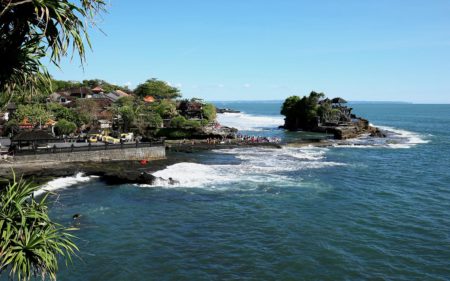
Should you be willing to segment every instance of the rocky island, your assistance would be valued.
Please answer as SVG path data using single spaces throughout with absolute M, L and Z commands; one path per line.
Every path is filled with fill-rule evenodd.
M 300 97 L 298 96 L 292 96 L 286 99 L 282 105 L 281 114 L 285 116 L 285 123 L 282 127 L 291 131 L 305 131 L 332 134 L 335 139 L 341 140 L 355 138 L 364 135 L 369 135 L 373 137 L 385 137 L 386 135 L 378 128 L 371 126 L 368 120 L 357 116 L 352 113 L 352 108 L 346 106 L 346 101 L 339 97 L 331 99 L 326 98 L 323 93 L 319 93 L 312 91 L 309 96 Z

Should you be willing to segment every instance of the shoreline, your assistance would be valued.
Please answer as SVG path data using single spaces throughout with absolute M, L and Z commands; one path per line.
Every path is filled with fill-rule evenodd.
M 81 172 L 87 176 L 99 176 L 101 180 L 109 184 L 138 183 L 143 183 L 148 184 L 156 179 L 150 174 L 160 170 L 170 165 L 181 162 L 186 154 L 189 154 L 202 151 L 208 151 L 218 149 L 227 149 L 253 147 L 262 147 L 281 148 L 280 144 L 276 143 L 222 143 L 208 144 L 200 140 L 194 140 L 194 145 L 192 142 L 184 143 L 179 143 L 179 141 L 169 141 L 166 145 L 167 158 L 151 160 L 144 164 L 137 160 L 97 161 L 86 161 L 72 162 L 52 161 L 40 162 L 36 161 L 30 162 L 20 162 L 0 160 L 0 181 L 6 181 L 12 179 L 14 170 L 16 177 L 29 179 L 38 184 L 43 184 L 56 178 L 71 176 Z
M 315 139 L 311 140 L 300 140 L 288 143 L 270 142 L 266 142 L 254 143 L 250 142 L 233 140 L 229 142 L 208 143 L 204 140 L 171 140 L 166 142 L 166 149 L 167 157 L 164 159 L 157 159 L 148 161 L 145 165 L 136 160 L 103 161 L 95 162 L 90 161 L 78 162 L 62 162 L 58 161 L 46 162 L 1 162 L 0 173 L 0 180 L 4 181 L 12 178 L 12 169 L 17 177 L 21 177 L 32 180 L 36 184 L 42 185 L 56 178 L 73 176 L 79 173 L 82 173 L 87 176 L 98 176 L 101 181 L 111 185 L 115 185 L 128 183 L 147 184 L 152 184 L 156 179 L 152 173 L 162 170 L 171 165 L 182 162 L 188 158 L 192 158 L 192 153 L 215 150 L 258 147 L 265 148 L 281 149 L 284 147 L 324 147 L 339 146 L 339 142 L 323 139 Z

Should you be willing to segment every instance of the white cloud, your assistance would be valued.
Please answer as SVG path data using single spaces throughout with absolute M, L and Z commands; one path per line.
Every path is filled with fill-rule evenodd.
M 246 83 L 242 86 L 245 88 L 250 88 L 251 86 L 251 84 L 247 83 Z
M 132 83 L 129 81 L 128 81 L 124 83 L 124 86 L 129 87 L 131 87 Z
M 225 86 L 224 84 L 218 84 L 217 87 L 222 88 L 226 87 Z

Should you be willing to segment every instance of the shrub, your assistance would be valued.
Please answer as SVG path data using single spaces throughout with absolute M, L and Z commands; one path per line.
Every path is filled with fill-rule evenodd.
M 76 131 L 77 127 L 75 123 L 68 121 L 64 119 L 60 119 L 55 126 L 55 133 L 58 135 L 68 135 Z
M 187 120 L 182 116 L 176 116 L 178 117 L 174 117 L 170 122 L 170 127 L 175 128 L 184 128 L 186 126 Z
M 16 278 L 19 280 L 30 280 L 32 276 L 36 277 L 41 276 L 43 281 L 47 275 L 51 280 L 56 280 L 56 273 L 58 269 L 58 256 L 62 256 L 69 261 L 78 249 L 76 245 L 71 240 L 75 237 L 67 232 L 76 229 L 66 228 L 53 222 L 48 215 L 48 208 L 46 205 L 47 194 L 39 202 L 34 198 L 33 193 L 39 188 L 21 179 L 16 181 L 15 174 L 13 178 L 6 186 L 0 186 L 0 248 L 1 252 L 0 259 L 0 274 L 4 271 L 9 271 L 11 280 Z

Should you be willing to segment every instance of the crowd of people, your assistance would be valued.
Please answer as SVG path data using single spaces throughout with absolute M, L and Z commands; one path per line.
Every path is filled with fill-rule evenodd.
M 237 134 L 237 140 L 249 143 L 278 143 L 282 140 L 279 138 L 275 137 L 271 137 L 253 136 Z

